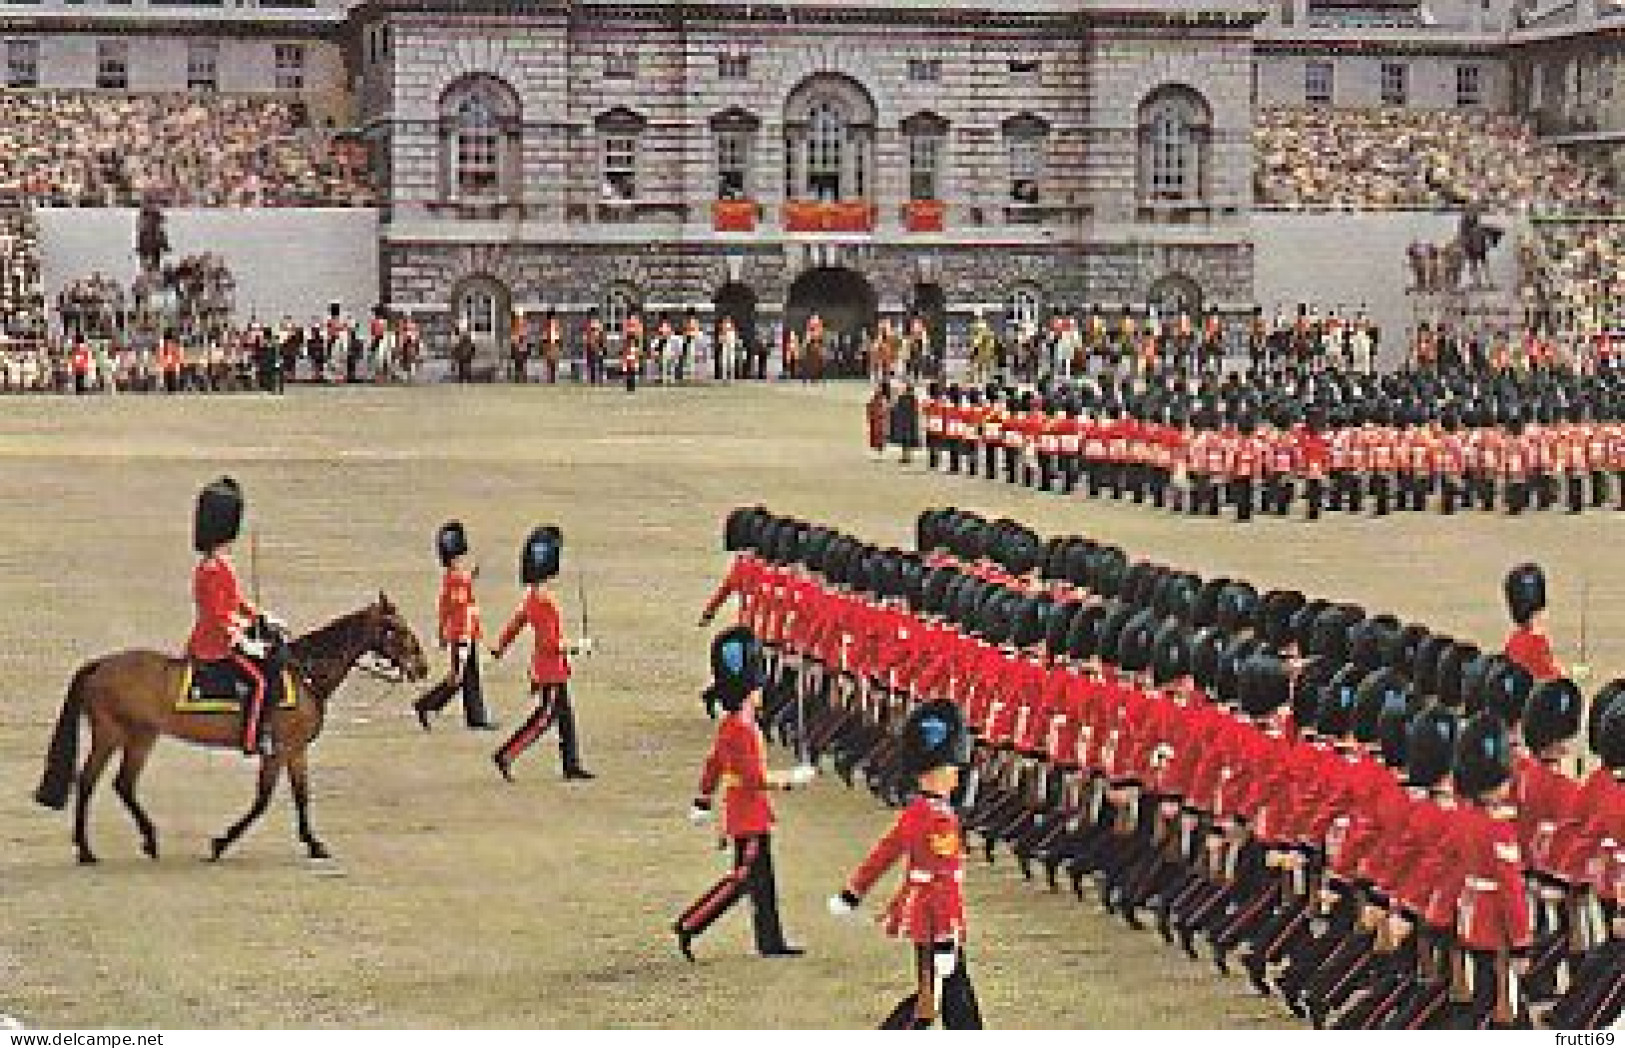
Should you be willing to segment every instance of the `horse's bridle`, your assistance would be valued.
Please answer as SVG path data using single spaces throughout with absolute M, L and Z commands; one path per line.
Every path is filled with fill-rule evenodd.
M 396 685 L 406 683 L 406 670 L 389 658 L 369 651 L 362 654 L 355 662 L 355 668 L 362 673 L 387 684 Z

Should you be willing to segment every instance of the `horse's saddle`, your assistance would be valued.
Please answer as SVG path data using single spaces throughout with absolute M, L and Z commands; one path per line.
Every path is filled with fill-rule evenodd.
M 179 713 L 234 713 L 239 711 L 252 693 L 253 683 L 240 666 L 229 660 L 206 662 L 189 659 L 185 665 L 175 708 Z M 269 697 L 278 708 L 291 709 L 296 705 L 297 697 L 291 675 L 284 669 L 280 688 L 268 682 L 271 693 Z

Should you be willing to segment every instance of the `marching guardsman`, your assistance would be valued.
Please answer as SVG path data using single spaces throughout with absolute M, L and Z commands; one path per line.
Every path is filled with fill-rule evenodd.
M 642 367 L 643 349 L 643 320 L 636 312 L 629 314 L 624 321 L 621 354 L 621 363 L 626 392 L 631 393 L 636 391 L 636 384 Z
M 197 617 L 186 646 L 187 657 L 200 663 L 228 663 L 250 682 L 251 690 L 244 704 L 242 750 L 247 757 L 270 753 L 273 733 L 268 714 L 281 699 L 284 646 L 274 635 L 281 625 L 268 617 L 263 618 L 243 593 L 230 558 L 231 544 L 239 537 L 244 505 L 240 485 L 230 477 L 223 477 L 200 490 L 194 513 L 194 550 L 202 557 L 193 572 L 193 593 Z
M 438 603 L 438 634 L 440 646 L 448 651 L 450 664 L 446 678 L 428 691 L 413 704 L 422 729 L 430 730 L 429 715 L 443 709 L 454 695 L 461 694 L 466 724 L 472 730 L 491 730 L 496 727 L 486 710 L 478 661 L 478 644 L 483 635 L 480 614 L 473 587 L 476 574 L 469 561 L 470 551 L 465 530 L 459 521 L 451 521 L 441 527 L 436 536 L 436 550 L 444 571 Z
M 600 384 L 604 381 L 606 335 L 605 328 L 596 308 L 589 309 L 583 332 L 583 345 L 588 383 L 594 385 Z
M 927 383 L 926 394 L 920 407 L 924 422 L 928 469 L 935 471 L 941 462 L 946 434 L 946 420 L 947 404 L 941 384 L 934 380 Z
M 584 637 L 567 644 L 562 635 L 560 610 L 546 583 L 559 574 L 562 554 L 562 533 L 554 526 L 541 526 L 532 531 L 521 553 L 521 576 L 528 593 L 500 636 L 491 656 L 499 660 L 524 627 L 534 632 L 534 649 L 530 672 L 530 689 L 538 704 L 534 714 L 493 754 L 493 761 L 505 779 L 512 781 L 511 766 L 518 757 L 557 721 L 564 779 L 587 780 L 596 777 L 581 765 L 574 713 L 569 696 L 570 656 L 590 654 L 592 639 Z
M 1103 317 L 1100 304 L 1091 304 L 1085 338 L 1085 342 L 1089 356 L 1099 358 L 1103 373 L 1110 374 L 1115 370 L 1115 362 L 1110 357 L 1106 324 Z
M 751 897 L 756 948 L 763 957 L 794 957 L 805 952 L 785 941 L 779 917 L 770 838 L 775 816 L 767 792 L 776 789 L 787 790 L 810 783 L 817 772 L 808 764 L 785 772 L 769 772 L 766 766 L 766 745 L 757 718 L 766 677 L 765 659 L 759 639 L 747 628 L 737 625 L 716 636 L 711 647 L 712 682 L 706 697 L 707 705 L 718 704 L 728 713 L 720 722 L 712 748 L 705 762 L 689 821 L 700 826 L 712 819 L 714 793 L 723 790 L 723 837 L 734 845 L 734 864 L 725 876 L 679 916 L 673 927 L 681 954 L 693 962 L 692 943 L 746 894 Z
M 804 362 L 802 378 L 806 381 L 818 382 L 822 380 L 822 366 L 825 349 L 825 324 L 818 312 L 812 312 L 806 322 L 804 346 Z
M 966 933 L 963 899 L 963 846 L 959 819 L 952 802 L 964 766 L 970 761 L 969 738 L 959 707 L 940 699 L 914 708 L 901 729 L 895 763 L 898 773 L 913 780 L 917 791 L 891 828 L 859 867 L 843 890 L 828 901 L 833 915 L 849 915 L 884 873 L 901 858 L 906 862 L 904 880 L 885 911 L 885 931 L 912 943 L 914 991 L 902 999 L 882 1024 L 881 1029 L 927 1029 L 939 1016 L 949 1029 L 981 1029 L 983 1024 L 964 954 Z
M 1202 348 L 1198 358 L 1198 371 L 1203 374 L 1217 374 L 1222 370 L 1224 337 L 1223 321 L 1216 306 L 1210 306 L 1203 324 Z
M 1517 833 L 1517 811 L 1510 803 L 1513 767 L 1512 744 L 1508 728 L 1496 714 L 1486 711 L 1475 716 L 1464 725 L 1457 747 L 1454 774 L 1457 790 L 1472 804 L 1462 812 L 1461 834 L 1465 877 L 1458 911 L 1457 942 L 1468 975 L 1466 993 L 1457 996 L 1473 1029 L 1528 1026 L 1519 983 L 1525 954 L 1532 942 L 1532 922 L 1523 880 L 1524 860 Z
M 81 336 L 75 343 L 71 356 L 71 364 L 76 394 L 83 395 L 90 392 L 92 365 L 92 356 L 89 348 Z
M 749 361 L 732 315 L 723 315 L 718 323 L 714 361 L 715 378 L 720 381 L 727 377 L 742 379 L 749 377 Z
M 555 309 L 549 308 L 546 313 L 543 325 L 541 350 L 548 384 L 556 384 L 562 355 L 563 335 L 561 322 Z
M 702 336 L 699 320 L 696 311 L 691 307 L 686 310 L 675 365 L 675 378 L 678 383 L 684 382 L 691 364 L 698 370 Z
M 1509 572 L 1504 582 L 1504 594 L 1509 614 L 1515 625 L 1504 646 L 1503 653 L 1506 658 L 1525 669 L 1538 681 L 1550 680 L 1564 676 L 1563 670 L 1554 657 L 1549 639 L 1545 632 L 1546 588 L 1544 574 L 1538 565 L 1530 563 L 1517 566 Z
M 521 384 L 527 382 L 527 370 L 530 351 L 528 319 L 522 310 L 515 308 L 513 313 L 510 329 L 510 356 L 512 371 L 512 381 Z

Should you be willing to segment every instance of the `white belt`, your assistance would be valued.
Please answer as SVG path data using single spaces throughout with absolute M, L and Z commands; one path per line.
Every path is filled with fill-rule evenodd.
M 927 884 L 942 879 L 950 879 L 956 883 L 963 882 L 963 870 L 954 870 L 951 875 L 939 875 L 927 870 L 911 869 L 907 872 L 909 882 L 919 884 Z
M 1501 885 L 1496 881 L 1489 879 L 1468 876 L 1465 880 L 1466 887 L 1479 892 L 1491 892 L 1500 890 Z

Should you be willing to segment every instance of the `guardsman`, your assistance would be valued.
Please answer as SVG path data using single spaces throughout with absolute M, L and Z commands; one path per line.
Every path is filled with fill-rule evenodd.
M 825 347 L 825 325 L 820 315 L 815 311 L 810 314 L 806 323 L 804 351 L 805 360 L 802 378 L 806 381 L 816 382 L 821 381 Z
M 1223 322 L 1216 306 L 1210 306 L 1204 321 L 1201 348 L 1197 361 L 1199 374 L 1217 374 L 1222 370 L 1224 338 Z
M 548 384 L 556 384 L 562 356 L 563 338 L 562 324 L 555 309 L 549 308 L 546 313 L 543 324 L 541 349 Z
M 492 757 L 503 778 L 512 781 L 512 762 L 554 724 L 558 723 L 563 776 L 567 780 L 588 780 L 596 777 L 581 765 L 575 720 L 568 688 L 571 671 L 569 656 L 590 654 L 593 642 L 586 636 L 567 644 L 562 634 L 560 610 L 546 583 L 560 573 L 563 534 L 554 526 L 534 528 L 521 553 L 521 578 L 527 589 L 526 596 L 504 629 L 491 656 L 499 660 L 521 631 L 527 627 L 534 632 L 534 648 L 530 671 L 530 692 L 537 700 L 537 709 Z
M 84 341 L 81 337 L 75 343 L 71 356 L 71 366 L 74 379 L 75 391 L 77 395 L 87 394 L 90 390 L 92 363 L 92 354 Z
M 606 331 L 596 308 L 591 308 L 588 313 L 583 330 L 583 347 L 589 384 L 596 385 L 603 383 L 605 370 Z
M 1514 568 L 1506 576 L 1503 589 L 1507 608 L 1515 627 L 1504 644 L 1503 653 L 1506 658 L 1525 669 L 1539 682 L 1564 676 L 1563 670 L 1554 657 L 1549 639 L 1545 634 L 1546 586 L 1543 570 L 1537 565 L 1529 563 Z
M 934 471 L 939 467 L 946 436 L 946 419 L 947 403 L 940 383 L 931 380 L 927 386 L 921 409 L 924 421 L 928 468 Z
M 261 616 L 242 591 L 230 558 L 231 545 L 239 536 L 244 506 L 240 485 L 226 476 L 200 490 L 194 514 L 194 550 L 201 556 L 193 574 L 193 593 L 197 617 L 185 649 L 188 657 L 200 663 L 228 663 L 250 682 L 250 692 L 244 704 L 242 750 L 248 757 L 270 752 L 273 734 L 267 713 L 282 696 L 283 643 L 273 634 L 281 632 L 279 623 Z
M 839 917 L 853 913 L 873 885 L 900 859 L 905 861 L 904 880 L 883 915 L 886 931 L 911 943 L 914 991 L 903 998 L 883 1023 L 881 1029 L 928 1029 L 939 1017 L 949 1029 L 981 1029 L 982 1022 L 965 955 L 966 928 L 963 899 L 963 841 L 952 799 L 958 787 L 962 768 L 969 762 L 969 739 L 959 707 L 941 699 L 915 707 L 901 728 L 895 764 L 899 774 L 912 781 L 916 791 L 892 827 L 862 863 L 842 891 L 828 901 L 831 912 Z
M 720 381 L 729 376 L 735 379 L 749 378 L 749 361 L 732 315 L 723 315 L 718 323 L 714 369 L 716 379 Z
M 771 834 L 775 819 L 768 791 L 806 785 L 816 774 L 811 766 L 803 765 L 784 773 L 769 772 L 766 766 L 766 744 L 757 717 L 766 678 L 765 660 L 759 640 L 745 627 L 735 626 L 718 635 L 711 645 L 712 682 L 706 698 L 707 705 L 719 705 L 726 711 L 704 766 L 689 818 L 698 826 L 711 820 L 715 792 L 723 791 L 723 837 L 734 846 L 734 864 L 727 874 L 678 917 L 673 927 L 680 953 L 693 962 L 693 942 L 745 894 L 751 897 L 756 948 L 763 957 L 794 957 L 805 951 L 786 942 L 780 923 L 771 851 Z
M 469 561 L 470 552 L 465 529 L 459 521 L 451 521 L 441 527 L 436 536 L 436 549 L 443 571 L 438 607 L 438 635 L 440 646 L 448 651 L 450 664 L 446 678 L 428 691 L 413 704 L 422 730 L 430 730 L 429 715 L 443 709 L 452 697 L 460 693 L 467 726 L 474 730 L 491 730 L 495 728 L 485 708 L 478 658 L 478 645 L 483 636 L 480 614 L 473 587 L 476 574 Z
M 644 325 L 640 315 L 632 311 L 624 320 L 621 353 L 621 363 L 626 392 L 631 393 L 636 391 L 636 385 L 643 363 L 643 347 Z

